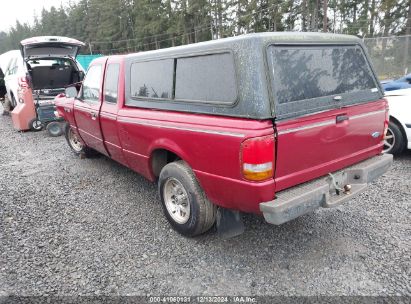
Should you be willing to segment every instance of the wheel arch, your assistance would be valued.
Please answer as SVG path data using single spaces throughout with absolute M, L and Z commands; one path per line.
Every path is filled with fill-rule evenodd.
M 399 128 L 403 136 L 406 141 L 411 140 L 407 138 L 407 135 L 404 128 L 403 124 L 395 117 L 391 115 L 390 116 L 390 121 L 391 121 L 396 124 Z
M 188 159 L 188 157 L 183 151 L 175 142 L 163 139 L 158 142 L 154 143 L 150 148 L 149 159 L 149 163 L 150 169 L 152 176 L 156 179 L 159 177 L 161 170 L 167 164 L 177 160 L 184 160 L 192 169 L 192 165 Z
M 151 173 L 156 179 L 158 178 L 163 167 L 169 163 L 173 162 L 177 160 L 185 160 L 178 155 L 178 154 L 171 150 L 167 148 L 161 148 L 159 147 L 151 151 L 149 161 Z

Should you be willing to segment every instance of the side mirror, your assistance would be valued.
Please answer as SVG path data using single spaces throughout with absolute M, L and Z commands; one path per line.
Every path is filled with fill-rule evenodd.
M 85 75 L 86 74 L 82 71 L 79 71 L 79 81 L 82 81 L 84 79 Z
M 65 88 L 65 96 L 69 98 L 76 98 L 78 94 L 78 92 L 76 88 L 77 87 L 72 86 Z

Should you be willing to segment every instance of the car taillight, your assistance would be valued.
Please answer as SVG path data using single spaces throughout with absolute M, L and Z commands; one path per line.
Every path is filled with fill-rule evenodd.
M 273 177 L 274 171 L 274 138 L 273 134 L 268 136 L 258 137 L 248 139 L 243 142 L 241 146 L 241 153 L 240 157 L 241 163 L 241 169 L 243 177 L 248 180 L 253 181 L 261 181 L 269 179 Z
M 18 83 L 21 88 L 27 88 L 29 87 L 28 82 L 26 77 L 24 76 L 25 77 L 21 77 L 18 79 Z

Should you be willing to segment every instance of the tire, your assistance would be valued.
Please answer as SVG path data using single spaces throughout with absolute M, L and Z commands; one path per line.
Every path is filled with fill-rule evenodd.
M 46 129 L 51 137 L 57 137 L 62 135 L 63 133 L 63 128 L 61 123 L 59 122 L 54 121 L 47 124 Z
M 404 151 L 405 145 L 405 143 L 404 136 L 399 126 L 395 123 L 391 121 L 390 121 L 387 132 L 386 137 L 384 141 L 384 148 L 383 152 L 395 155 L 397 155 Z
M 164 213 L 167 219 L 171 225 L 176 231 L 185 236 L 194 236 L 199 235 L 209 230 L 214 224 L 216 220 L 216 206 L 209 201 L 197 181 L 194 174 L 189 166 L 183 161 L 177 161 L 168 164 L 161 169 L 158 185 L 158 189 Z
M 71 149 L 75 154 L 80 156 L 83 157 L 91 157 L 96 155 L 97 153 L 96 151 L 86 146 L 79 137 L 73 130 L 67 122 L 65 129 L 65 137 L 68 144 Z
M 41 121 L 36 118 L 34 118 L 30 120 L 28 126 L 30 130 L 35 132 L 40 131 L 43 129 L 43 125 Z

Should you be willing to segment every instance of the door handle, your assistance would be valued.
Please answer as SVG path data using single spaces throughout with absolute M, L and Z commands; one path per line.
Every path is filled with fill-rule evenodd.
M 349 120 L 349 119 L 348 115 L 342 114 L 341 115 L 337 115 L 336 118 L 336 123 L 340 123 L 344 121 Z
M 98 113 L 94 112 L 89 113 L 91 114 L 91 118 L 94 120 L 96 120 L 97 116 L 97 114 Z

